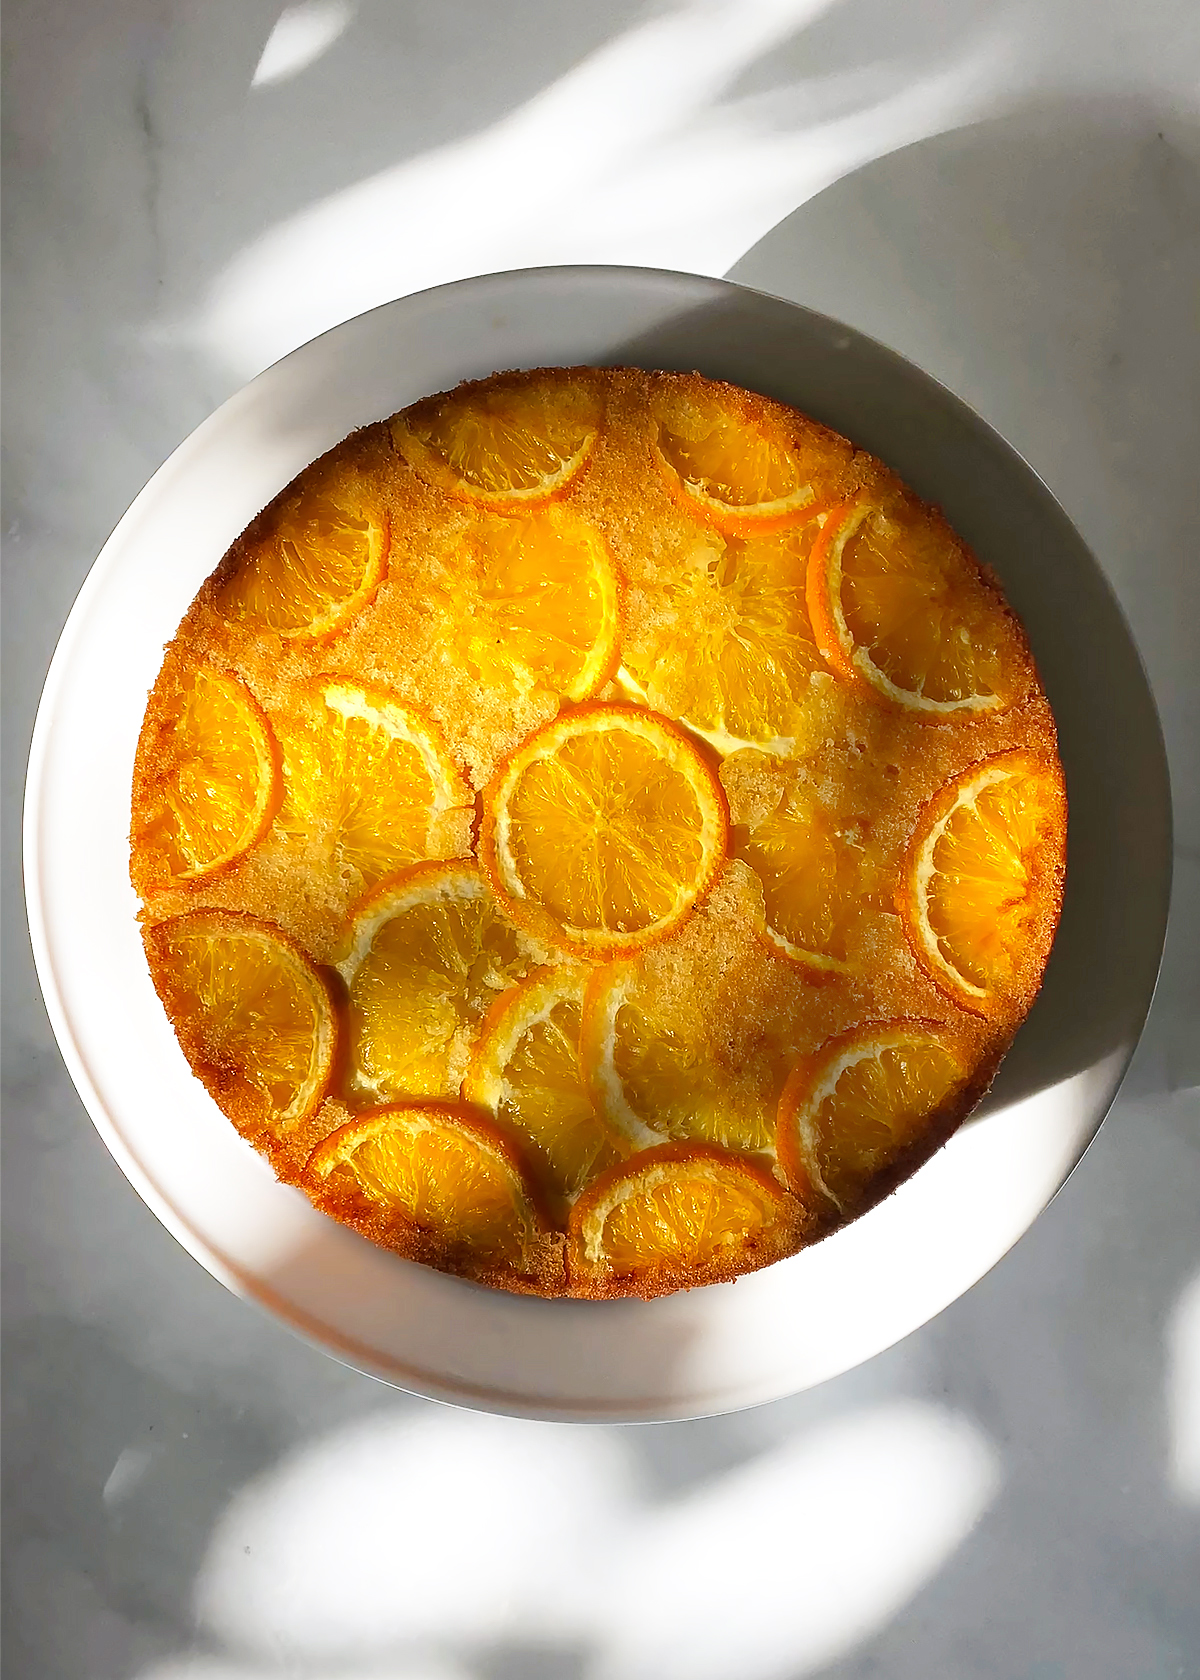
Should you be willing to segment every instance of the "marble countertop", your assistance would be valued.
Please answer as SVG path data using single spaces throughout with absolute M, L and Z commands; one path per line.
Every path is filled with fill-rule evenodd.
M 514 0 L 9 0 L 5 91 L 4 1376 L 6 1674 L 17 1680 L 788 1680 L 810 1675 L 977 1680 L 1171 1680 L 1200 1673 L 1200 570 L 1196 558 L 1200 367 L 1200 15 L 1193 0 L 909 0 L 599 0 L 587 7 Z M 126 505 L 173 447 L 250 375 L 319 330 L 387 298 L 466 273 L 567 260 L 631 262 L 725 274 L 836 314 L 906 352 L 974 405 L 1041 472 L 1093 546 L 1132 623 L 1161 709 L 1176 789 L 1176 891 L 1163 977 L 1142 1045 L 1112 1115 L 1064 1190 L 1006 1261 L 936 1321 L 874 1361 L 809 1394 L 727 1418 L 664 1426 L 582 1429 L 482 1417 L 411 1398 L 343 1368 L 220 1288 L 139 1203 L 89 1124 L 55 1050 L 32 975 L 20 895 L 19 812 L 29 731 L 52 645 L 89 565 Z

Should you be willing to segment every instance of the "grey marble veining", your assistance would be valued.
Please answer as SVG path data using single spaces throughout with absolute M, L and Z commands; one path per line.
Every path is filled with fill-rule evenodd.
M 1157 1680 L 1200 1673 L 1200 792 L 1200 625 L 1196 469 L 1200 454 L 1200 40 L 1191 0 L 882 5 L 879 0 L 738 0 L 552 7 L 539 0 L 312 0 L 285 9 L 251 0 L 13 0 L 6 10 L 4 946 L 5 1660 L 15 1680 L 666 1680 L 953 1675 L 968 1680 Z M 480 1418 L 405 1397 L 344 1369 L 219 1288 L 167 1235 L 128 1187 L 81 1111 L 41 1013 L 23 929 L 17 829 L 28 732 L 53 642 L 89 565 L 125 506 L 172 448 L 246 377 L 309 332 L 418 284 L 528 261 L 626 260 L 724 273 L 836 313 L 902 349 L 970 401 L 1042 472 L 1094 547 L 1134 626 L 1164 719 L 1178 806 L 1175 904 L 1160 993 L 1124 1092 L 1080 1169 L 1012 1256 L 937 1321 L 866 1366 L 810 1394 L 724 1420 L 601 1432 Z M 446 1485 L 488 1547 L 446 1531 Z M 346 1510 L 364 1512 L 365 1555 Z

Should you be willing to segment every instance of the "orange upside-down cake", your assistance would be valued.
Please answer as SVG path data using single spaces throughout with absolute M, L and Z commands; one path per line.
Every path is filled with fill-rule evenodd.
M 240 1134 L 322 1210 L 403 1256 L 504 1290 L 592 1298 L 656 1294 L 735 1277 L 791 1254 L 868 1210 L 941 1146 L 979 1100 L 1040 986 L 1061 904 L 1067 812 L 1054 723 L 1023 632 L 996 583 L 936 511 L 850 442 L 782 404 L 694 375 L 574 368 L 499 375 L 426 400 L 354 434 L 300 474 L 238 539 L 196 597 L 165 657 L 139 737 L 132 799 L 132 867 L 152 979 L 190 1067 Z

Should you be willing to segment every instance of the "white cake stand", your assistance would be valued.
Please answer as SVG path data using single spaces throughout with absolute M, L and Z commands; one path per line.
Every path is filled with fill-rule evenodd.
M 847 1370 L 920 1326 L 972 1285 L 1025 1231 L 1080 1158 L 1113 1100 L 1149 1008 L 1163 942 L 1169 893 L 1170 807 L 1165 758 L 1153 701 L 1129 632 L 1103 575 L 1063 512 L 1029 467 L 965 405 L 901 357 L 826 317 L 726 282 L 656 271 L 599 267 L 532 270 L 473 279 L 400 300 L 340 326 L 263 373 L 200 426 L 155 475 L 114 531 L 86 581 L 57 646 L 38 714 L 27 784 L 25 859 L 31 938 L 47 1006 L 67 1066 L 101 1136 L 139 1194 L 180 1242 L 230 1289 L 261 1304 L 338 1358 L 411 1391 L 479 1408 L 563 1420 L 652 1420 L 716 1413 L 780 1397 Z M 128 806 L 135 741 L 164 643 L 232 538 L 300 469 L 350 431 L 429 393 L 498 369 L 576 363 L 699 370 L 775 396 L 827 422 L 891 464 L 923 498 L 936 502 L 997 575 L 1026 625 L 1058 723 L 1070 801 L 1068 884 L 1063 919 L 1043 990 L 982 1111 L 880 1208 L 813 1249 L 740 1281 L 646 1303 L 541 1302 L 484 1290 L 390 1256 L 317 1213 L 239 1140 L 187 1067 L 147 976 L 127 873 Z

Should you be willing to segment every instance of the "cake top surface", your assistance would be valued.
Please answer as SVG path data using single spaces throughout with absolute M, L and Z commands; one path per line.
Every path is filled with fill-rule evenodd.
M 189 1061 L 237 1127 L 320 1206 L 403 1254 L 509 1288 L 589 1295 L 658 1292 L 768 1264 L 869 1207 L 940 1144 L 980 1096 L 1039 987 L 1061 900 L 1066 810 L 1052 718 L 1025 639 L 998 586 L 948 526 L 880 463 L 793 409 L 696 375 L 556 368 L 463 386 L 354 434 L 289 485 L 233 545 L 186 615 L 149 700 L 134 776 L 132 860 L 154 979 Z

